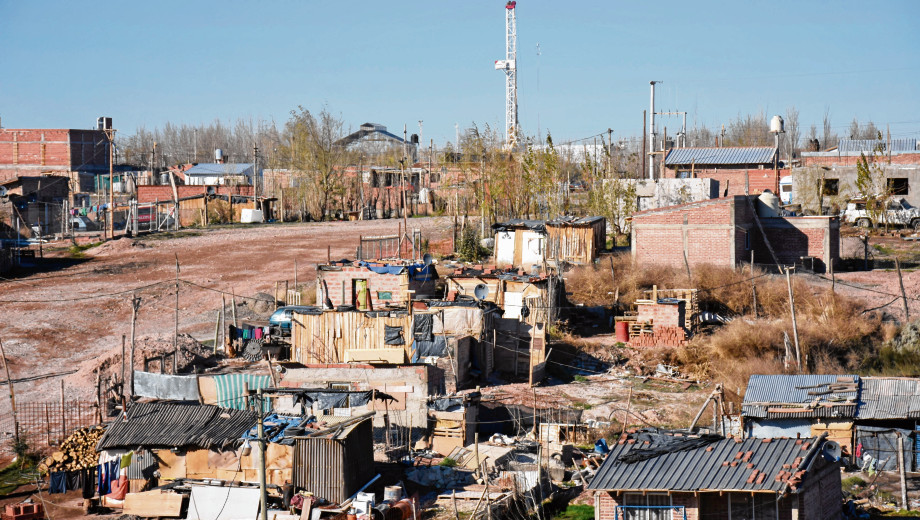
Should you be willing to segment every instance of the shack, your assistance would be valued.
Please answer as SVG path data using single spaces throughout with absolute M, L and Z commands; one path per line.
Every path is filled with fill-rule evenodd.
M 920 394 L 920 379 L 901 377 L 864 377 L 860 379 L 861 385 L 856 421 L 854 445 L 854 462 L 862 466 L 874 466 L 876 470 L 898 470 L 899 436 L 906 471 L 917 471 L 920 467 Z
M 825 455 L 825 439 L 736 439 L 717 436 L 694 436 L 653 431 L 642 431 L 624 436 L 615 444 L 588 488 L 595 491 L 595 519 L 616 520 L 638 518 L 748 518 L 753 520 L 836 519 L 840 517 L 840 471 L 831 454 Z
M 546 233 L 546 222 L 542 220 L 513 219 L 502 223 L 498 223 L 492 226 L 494 234 L 494 255 L 495 263 L 501 266 L 525 266 L 529 268 L 534 265 L 541 265 L 544 260 Z
M 433 265 L 408 261 L 382 263 L 378 262 L 356 261 L 345 260 L 317 266 L 316 301 L 329 307 L 335 307 L 347 305 L 363 311 L 383 310 L 392 307 L 404 306 L 411 300 L 434 298 L 438 274 Z
M 292 482 L 295 488 L 311 491 L 314 495 L 338 503 L 342 502 L 370 481 L 374 477 L 373 452 L 373 432 L 369 414 L 352 418 L 335 418 L 340 420 L 323 430 L 300 437 L 295 438 L 293 450 L 293 477 Z
M 826 433 L 829 440 L 837 442 L 849 453 L 853 453 L 852 434 L 860 392 L 859 388 L 861 377 L 854 375 L 751 375 L 742 405 L 742 418 L 746 436 L 757 438 L 788 437 L 812 437 Z
M 598 257 L 600 251 L 606 249 L 606 219 L 601 216 L 576 217 L 570 216 L 564 216 L 545 222 L 546 238 L 545 258 L 557 265 L 562 263 L 577 264 L 589 264 L 594 262 Z

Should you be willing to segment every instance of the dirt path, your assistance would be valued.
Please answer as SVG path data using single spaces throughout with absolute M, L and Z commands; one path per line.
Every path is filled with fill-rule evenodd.
M 174 325 L 176 257 L 180 264 L 179 331 L 200 339 L 212 335 L 215 314 L 221 305 L 221 291 L 249 298 L 259 292 L 272 294 L 276 281 L 294 280 L 294 258 L 298 265 L 298 283 L 315 281 L 315 266 L 326 261 L 328 247 L 333 259 L 354 258 L 360 236 L 396 234 L 397 220 L 290 224 L 197 231 L 172 239 L 145 238 L 116 240 L 86 251 L 87 261 L 53 271 L 0 281 L 0 334 L 14 379 L 71 370 L 121 347 L 121 336 L 130 334 L 131 298 L 134 292 L 143 300 L 138 315 L 136 337 L 172 341 Z M 17 400 L 45 400 L 60 393 L 59 378 L 16 384 Z M 446 218 L 413 218 L 408 226 L 421 229 L 423 237 L 435 240 L 450 236 L 451 222 Z M 67 397 L 87 399 L 94 393 L 94 387 L 68 380 Z M 9 413 L 9 400 L 0 400 L 0 414 Z M 45 256 L 67 257 L 65 249 Z

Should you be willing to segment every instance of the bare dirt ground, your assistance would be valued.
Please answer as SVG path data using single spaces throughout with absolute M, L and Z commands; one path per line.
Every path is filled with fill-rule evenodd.
M 132 293 L 143 299 L 138 313 L 136 337 L 153 351 L 171 350 L 175 316 L 176 258 L 180 263 L 179 331 L 198 339 L 212 338 L 216 312 L 221 306 L 221 292 L 237 294 L 237 302 L 256 302 L 245 298 L 261 293 L 273 294 L 276 281 L 293 281 L 296 258 L 298 282 L 302 284 L 315 280 L 315 265 L 326 262 L 328 249 L 332 259 L 353 258 L 360 236 L 396 234 L 396 220 L 289 224 L 197 230 L 166 239 L 154 235 L 137 239 L 122 238 L 85 251 L 86 260 L 75 264 L 66 249 L 55 250 L 46 246 L 45 257 L 60 257 L 63 268 L 0 281 L 0 335 L 10 366 L 12 378 L 16 379 L 83 368 L 80 373 L 65 377 L 67 399 L 92 399 L 95 389 L 85 368 L 98 364 L 100 359 L 120 356 L 122 335 L 130 335 Z M 55 400 L 60 392 L 59 377 L 15 384 L 18 401 Z M 412 218 L 408 226 L 421 229 L 422 236 L 433 241 L 450 235 L 452 222 L 446 218 Z M 0 402 L 0 415 L 9 414 L 9 400 Z

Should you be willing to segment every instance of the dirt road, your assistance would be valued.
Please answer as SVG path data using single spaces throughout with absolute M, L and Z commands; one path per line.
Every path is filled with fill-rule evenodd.
M 142 341 L 172 341 L 175 316 L 176 258 L 180 263 L 179 331 L 200 339 L 212 336 L 215 314 L 221 305 L 221 291 L 237 294 L 239 302 L 260 292 L 273 294 L 276 281 L 293 280 L 296 257 L 299 284 L 315 280 L 315 266 L 326 261 L 328 247 L 333 259 L 354 258 L 360 236 L 397 234 L 397 220 L 372 221 L 284 224 L 193 231 L 170 240 L 152 236 L 134 240 L 122 238 L 85 251 L 85 261 L 72 261 L 66 249 L 46 251 L 46 257 L 59 257 L 60 269 L 0 281 L 0 335 L 14 379 L 77 369 L 115 350 L 120 353 L 122 336 L 130 333 L 132 293 L 142 298 L 135 335 Z M 60 377 L 16 384 L 17 401 L 51 400 L 60 393 Z M 421 229 L 422 236 L 433 241 L 450 235 L 451 221 L 446 218 L 412 218 L 408 227 Z M 89 399 L 94 393 L 94 387 L 72 377 L 65 379 L 67 398 Z M 0 414 L 9 414 L 9 400 L 0 400 Z

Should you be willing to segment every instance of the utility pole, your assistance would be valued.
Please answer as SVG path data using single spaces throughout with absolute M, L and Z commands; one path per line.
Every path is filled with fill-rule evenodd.
M 109 142 L 109 209 L 108 214 L 109 218 L 107 225 L 109 238 L 114 239 L 114 140 L 115 130 L 109 127 L 110 123 L 104 125 L 104 131 Z
M 423 120 L 418 120 L 419 130 L 419 142 L 418 149 L 421 150 L 422 143 L 424 142 L 423 137 Z M 420 163 L 421 161 L 421 155 L 419 155 L 418 159 Z
M 647 133 L 646 135 L 647 119 L 647 115 L 645 110 L 643 110 L 643 119 L 642 142 L 642 146 L 641 150 L 640 155 L 642 159 L 641 163 L 642 169 L 636 177 L 641 178 L 642 174 L 644 174 L 646 170 L 646 163 L 648 156 L 645 151 L 646 149 Z
M 260 497 L 260 520 L 267 520 L 267 495 L 266 472 L 266 455 L 267 443 L 265 438 L 264 423 L 263 389 L 259 388 L 257 393 L 258 401 L 258 425 L 259 459 L 260 470 L 259 473 Z
M 648 179 L 654 179 L 654 162 L 653 155 L 655 151 L 656 138 L 655 125 L 655 85 L 662 82 L 653 80 L 654 81 L 650 81 L 650 107 L 649 118 L 650 122 L 649 129 L 649 139 L 648 152 L 649 156 L 648 171 Z
M 260 178 L 258 160 L 258 148 L 255 144 L 253 147 L 253 185 L 254 201 L 258 201 Z
M 408 161 L 407 150 L 408 143 L 406 139 L 407 135 L 407 127 L 404 123 L 404 155 L 402 163 L 403 170 L 402 173 L 402 189 L 403 215 L 403 232 L 407 234 L 407 211 L 408 207 L 407 203 L 406 184 L 406 166 Z M 400 237 L 400 251 L 403 250 L 401 246 L 404 235 Z
M 9 387 L 9 393 L 11 404 L 11 408 L 13 416 L 14 430 L 14 437 L 18 445 L 19 439 L 19 427 L 18 418 L 15 400 L 14 386 L 12 381 L 8 362 L 3 349 L 2 340 L 0 340 L 0 358 L 1 356 L 5 368 L 7 379 L 7 383 Z
M 785 268 L 790 305 L 793 330 L 794 341 L 796 352 L 797 371 L 802 372 L 801 355 L 799 341 L 794 303 L 794 297 L 790 275 L 790 267 Z

